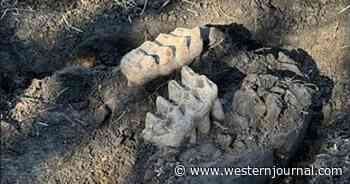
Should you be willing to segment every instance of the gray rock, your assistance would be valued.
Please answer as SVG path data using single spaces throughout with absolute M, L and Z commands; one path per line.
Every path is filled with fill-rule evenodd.
M 279 158 L 284 164 L 295 153 L 297 146 L 302 139 L 308 126 L 310 107 L 312 100 L 312 96 L 317 92 L 305 82 L 298 81 L 287 78 L 281 78 L 266 74 L 253 74 L 248 76 L 243 80 L 241 88 L 235 95 L 232 103 L 233 115 L 231 122 L 237 129 L 238 134 L 243 134 L 240 132 L 247 132 L 247 134 L 238 137 L 243 140 L 247 140 L 254 135 L 261 135 L 256 137 L 256 143 L 270 149 L 275 149 L 279 154 Z

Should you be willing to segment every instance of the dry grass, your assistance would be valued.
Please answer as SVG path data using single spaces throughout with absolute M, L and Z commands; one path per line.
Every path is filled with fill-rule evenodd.
M 129 11 L 133 9 L 138 8 L 137 5 L 137 3 L 133 0 L 113 0 L 116 5 L 127 11 Z

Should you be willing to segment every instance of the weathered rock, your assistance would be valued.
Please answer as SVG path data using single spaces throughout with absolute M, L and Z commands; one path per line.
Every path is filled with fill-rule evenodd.
M 300 142 L 303 138 L 309 122 L 310 114 L 310 108 L 312 101 L 312 96 L 318 91 L 305 82 L 300 81 L 289 78 L 282 78 L 267 74 L 253 74 L 247 76 L 242 83 L 242 87 L 234 96 L 232 104 L 233 114 L 231 118 L 231 123 L 236 126 L 238 134 L 242 135 L 242 137 L 238 136 L 238 139 L 247 140 L 251 137 L 258 136 L 255 140 L 257 144 L 277 151 L 278 158 L 284 165 L 295 152 Z M 245 143 L 249 146 L 250 143 Z
M 249 74 L 257 74 L 266 73 L 269 71 L 275 71 L 277 72 L 282 71 L 286 71 L 291 72 L 301 77 L 305 77 L 305 74 L 301 71 L 300 66 L 301 68 L 301 63 L 295 61 L 288 56 L 284 53 L 282 52 L 278 52 L 278 54 L 277 59 L 272 53 L 264 55 L 262 55 L 253 53 L 241 52 L 235 57 L 234 57 L 230 60 L 226 61 L 227 64 L 233 67 L 235 67 L 239 69 L 242 73 Z

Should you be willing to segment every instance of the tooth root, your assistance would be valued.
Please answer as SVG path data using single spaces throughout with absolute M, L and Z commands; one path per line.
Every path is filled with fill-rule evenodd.
M 197 127 L 200 132 L 204 134 L 208 134 L 210 130 L 211 125 L 210 122 L 209 116 L 208 114 L 204 116 L 203 119 L 198 122 L 197 123 Z
M 223 107 L 219 99 L 216 99 L 213 105 L 211 114 L 215 120 L 222 121 L 225 119 L 225 115 L 224 112 Z
M 186 37 L 182 37 L 166 34 L 160 34 L 156 39 L 156 41 L 160 43 L 161 45 L 175 47 L 175 61 L 178 68 L 179 68 L 184 65 L 188 64 L 192 61 L 189 57 L 189 51 L 188 42 Z

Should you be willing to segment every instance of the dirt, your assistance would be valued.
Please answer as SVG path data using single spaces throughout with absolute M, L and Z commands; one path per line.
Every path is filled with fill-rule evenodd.
M 115 68 L 123 55 L 146 40 L 152 40 L 160 33 L 167 33 L 177 27 L 193 27 L 206 24 L 228 25 L 232 23 L 242 24 L 243 29 L 233 38 L 241 50 L 253 50 L 257 47 L 294 47 L 303 49 L 316 63 L 320 73 L 326 80 L 318 80 L 321 92 L 327 100 L 319 106 L 323 109 L 314 119 L 300 155 L 294 165 L 304 165 L 313 162 L 322 149 L 312 144 L 327 142 L 328 133 L 315 133 L 314 129 L 322 129 L 327 127 L 326 131 L 333 132 L 339 115 L 350 112 L 350 29 L 350 10 L 341 11 L 350 4 L 349 0 L 298 0 L 294 1 L 280 0 L 212 0 L 164 0 L 150 1 L 145 5 L 143 0 L 88 0 L 42 1 L 2 0 L 0 6 L 0 112 L 1 134 L 1 183 L 125 183 L 139 179 L 133 174 L 144 171 L 136 163 L 153 154 L 155 150 L 154 146 L 144 144 L 138 136 L 143 127 L 145 113 L 153 109 L 155 96 L 165 94 L 164 84 L 168 78 L 163 78 L 152 82 L 143 89 L 130 89 L 126 87 L 126 79 Z M 233 81 L 240 81 L 241 76 L 227 80 L 222 80 L 229 70 L 222 72 L 222 68 L 211 64 L 196 63 L 192 66 L 201 68 L 202 73 L 212 76 L 222 93 L 232 89 L 226 85 Z M 281 178 L 284 183 L 305 183 L 305 178 Z M 215 53 L 217 48 L 213 48 L 211 53 Z M 246 39 L 247 31 L 251 36 Z M 178 77 L 175 73 L 170 78 Z M 67 69 L 73 66 L 73 70 Z

